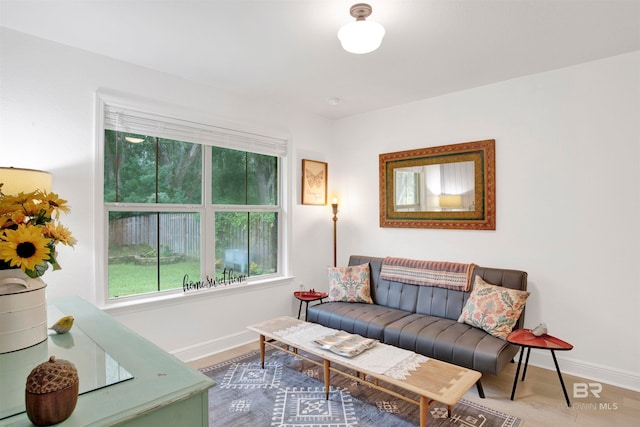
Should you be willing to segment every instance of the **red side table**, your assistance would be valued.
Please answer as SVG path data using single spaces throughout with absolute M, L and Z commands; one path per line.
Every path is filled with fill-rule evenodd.
M 510 400 L 514 399 L 519 373 L 525 348 L 528 350 L 522 377 L 522 381 L 524 381 L 528 364 L 530 353 L 532 348 L 550 350 L 564 394 L 567 403 L 570 408 L 571 405 L 562 376 L 555 354 L 555 350 L 567 351 L 572 349 L 573 345 L 550 335 L 546 334 L 539 336 L 533 335 L 530 329 L 517 329 L 506 336 L 509 343 L 517 345 L 521 347 L 520 355 L 518 365 L 515 376 Z
M 323 292 L 309 291 L 294 291 L 294 297 L 300 300 L 299 310 L 298 315 L 298 319 L 300 319 L 301 309 L 303 302 L 306 304 L 305 313 L 305 320 L 307 319 L 307 315 L 308 307 L 309 302 L 320 300 L 322 304 L 322 299 L 328 297 L 328 293 Z

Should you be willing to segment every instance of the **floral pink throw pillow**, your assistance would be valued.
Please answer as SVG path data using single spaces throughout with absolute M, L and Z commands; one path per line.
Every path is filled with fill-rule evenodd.
M 341 302 L 355 302 L 373 304 L 370 292 L 370 274 L 369 263 L 360 265 L 343 267 L 328 267 L 329 291 L 328 301 Z
M 507 335 L 511 332 L 524 308 L 526 300 L 530 294 L 530 292 L 511 289 L 486 283 L 481 277 L 476 276 L 471 294 L 463 309 L 458 321 L 482 329 L 492 335 L 505 340 Z

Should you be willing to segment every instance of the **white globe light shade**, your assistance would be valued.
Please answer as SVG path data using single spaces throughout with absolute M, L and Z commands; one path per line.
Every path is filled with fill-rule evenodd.
M 345 24 L 338 32 L 338 37 L 343 48 L 348 52 L 356 54 L 365 54 L 376 50 L 380 45 L 385 34 L 385 30 L 383 26 L 377 22 L 362 20 Z

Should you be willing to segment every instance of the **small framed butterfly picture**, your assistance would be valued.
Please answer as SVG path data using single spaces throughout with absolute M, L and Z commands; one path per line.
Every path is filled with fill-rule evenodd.
M 302 205 L 327 205 L 327 182 L 328 164 L 324 162 L 302 159 Z

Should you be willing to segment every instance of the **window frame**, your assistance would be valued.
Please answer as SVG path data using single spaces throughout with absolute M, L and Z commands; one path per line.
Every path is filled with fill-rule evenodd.
M 422 203 L 422 198 L 420 181 L 421 173 L 418 171 L 413 170 L 411 171 L 397 171 L 397 170 L 393 172 L 396 174 L 395 180 L 399 180 L 398 174 L 407 175 L 412 175 L 413 181 L 413 191 L 414 195 L 413 199 L 413 203 L 403 204 L 398 203 L 398 195 L 396 195 L 396 200 L 394 201 L 395 209 L 401 212 L 410 212 L 419 210 Z M 405 179 L 403 187 L 406 188 L 408 187 Z
M 187 112 L 178 106 L 169 106 L 150 101 L 125 97 L 102 90 L 96 92 L 95 125 L 96 149 L 95 186 L 96 225 L 94 229 L 96 246 L 96 298 L 99 305 L 105 307 L 114 307 L 122 305 L 139 304 L 200 294 L 265 284 L 271 284 L 290 279 L 288 271 L 289 259 L 288 241 L 290 198 L 288 171 L 290 167 L 289 136 L 274 129 L 258 129 L 224 121 L 213 122 L 192 111 Z M 168 212 L 198 212 L 200 216 L 201 275 L 215 277 L 215 264 L 207 261 L 215 258 L 215 213 L 220 212 L 277 212 L 277 272 L 251 277 L 245 282 L 231 286 L 184 292 L 182 288 L 157 291 L 109 299 L 108 276 L 109 211 Z M 202 164 L 202 186 L 201 204 L 181 204 L 104 202 L 104 166 L 106 115 L 112 108 L 122 108 L 128 111 L 142 112 L 141 115 L 167 119 L 173 123 L 192 125 L 199 129 L 211 129 L 222 134 L 228 132 L 230 136 L 224 145 L 191 140 L 185 141 L 199 144 L 203 147 Z M 212 205 L 212 170 L 211 161 L 212 145 L 238 150 L 270 155 L 277 158 L 278 177 L 277 204 L 272 206 L 264 205 Z M 265 149 L 272 140 L 279 144 L 272 153 Z M 236 138 L 240 143 L 238 147 L 227 141 Z M 260 150 L 249 150 L 252 143 Z M 169 136 L 151 135 L 174 139 Z

